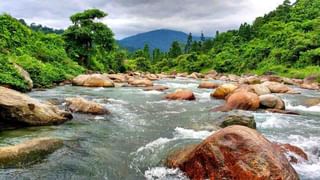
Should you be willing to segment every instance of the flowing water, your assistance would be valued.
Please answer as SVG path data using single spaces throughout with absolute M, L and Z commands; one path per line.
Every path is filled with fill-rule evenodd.
M 15 169 L 0 169 L 0 179 L 73 179 L 77 180 L 100 179 L 187 179 L 179 169 L 171 169 L 165 168 L 164 163 L 168 153 L 186 145 L 198 143 L 215 131 L 207 130 L 225 113 L 209 113 L 209 110 L 216 106 L 221 105 L 224 101 L 211 99 L 209 95 L 212 90 L 197 89 L 198 81 L 187 79 L 177 79 L 173 80 L 161 80 L 154 83 L 170 86 L 170 92 L 178 88 L 191 88 L 195 93 L 197 100 L 192 102 L 182 101 L 167 101 L 163 99 L 166 92 L 146 92 L 138 88 L 89 88 L 68 86 L 58 87 L 44 91 L 34 91 L 28 95 L 41 100 L 56 99 L 61 100 L 67 97 L 81 96 L 103 104 L 111 111 L 113 115 L 99 116 L 75 114 L 73 120 L 59 126 L 37 127 L 1 132 L 0 141 L 1 146 L 13 144 L 36 137 L 57 137 L 65 140 L 64 147 L 50 155 L 43 161 L 23 168 Z M 298 111 L 302 114 L 298 116 L 290 115 L 285 115 L 257 112 L 253 113 L 257 122 L 257 127 L 269 140 L 296 145 L 304 149 L 309 156 L 310 160 L 293 166 L 302 179 L 320 179 L 320 154 L 319 150 L 320 140 L 320 107 L 309 107 L 305 106 L 304 100 L 320 97 L 320 92 L 297 89 L 303 93 L 299 95 L 281 95 L 285 101 L 288 109 Z

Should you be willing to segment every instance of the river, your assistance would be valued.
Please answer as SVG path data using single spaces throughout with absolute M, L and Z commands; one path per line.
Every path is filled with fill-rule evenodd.
M 179 170 L 164 168 L 164 162 L 169 152 L 189 144 L 198 143 L 215 131 L 208 131 L 214 122 L 225 113 L 209 113 L 209 110 L 216 106 L 221 105 L 224 101 L 209 98 L 212 90 L 196 89 L 200 81 L 189 79 L 172 79 L 170 80 L 159 80 L 154 83 L 169 86 L 169 92 L 173 91 L 178 88 L 188 88 L 194 90 L 197 100 L 192 102 L 184 101 L 168 101 L 163 99 L 166 92 L 144 91 L 140 88 L 127 87 L 115 88 L 91 88 L 68 86 L 62 86 L 42 91 L 33 91 L 28 95 L 41 100 L 55 99 L 62 100 L 67 97 L 81 96 L 103 104 L 111 111 L 113 115 L 98 116 L 79 114 L 74 114 L 74 120 L 58 126 L 36 127 L 1 132 L 0 141 L 1 146 L 13 144 L 36 137 L 57 137 L 65 140 L 64 147 L 50 155 L 43 161 L 23 168 L 15 169 L 0 169 L 0 179 L 76 179 L 111 179 L 187 179 Z M 257 129 L 270 140 L 295 145 L 304 149 L 309 157 L 309 161 L 294 166 L 301 179 L 320 179 L 320 106 L 308 107 L 304 105 L 304 100 L 320 97 L 320 92 L 300 89 L 295 89 L 303 93 L 299 95 L 281 95 L 285 102 L 288 109 L 300 112 L 300 116 L 275 114 L 260 112 L 248 112 L 253 114 L 257 123 Z

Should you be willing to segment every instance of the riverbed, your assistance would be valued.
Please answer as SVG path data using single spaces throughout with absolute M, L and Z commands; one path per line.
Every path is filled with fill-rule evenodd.
M 200 81 L 191 79 L 177 78 L 179 79 L 166 79 L 153 82 L 157 84 L 168 86 L 169 90 L 165 92 L 151 91 L 144 91 L 140 88 L 129 87 L 109 88 L 90 88 L 70 86 L 62 86 L 42 91 L 34 91 L 28 94 L 36 99 L 45 100 L 53 99 L 60 101 L 67 97 L 81 96 L 103 104 L 111 111 L 111 115 L 99 116 L 80 114 L 74 114 L 74 120 L 58 126 L 36 127 L 1 132 L 0 141 L 1 146 L 15 144 L 36 137 L 55 137 L 65 139 L 64 147 L 55 152 L 42 161 L 26 167 L 17 169 L 0 169 L 0 179 L 99 179 L 188 179 L 177 169 L 169 169 L 164 166 L 165 160 L 169 153 L 186 145 L 200 142 L 214 132 L 213 124 L 226 113 L 208 113 L 213 107 L 223 104 L 223 100 L 210 99 L 211 90 L 197 88 Z M 300 146 L 309 155 L 309 161 L 293 165 L 301 179 L 320 179 L 320 106 L 308 107 L 304 104 L 307 99 L 320 98 L 320 92 L 294 88 L 302 94 L 296 95 L 281 94 L 288 110 L 297 111 L 302 115 L 288 115 L 260 112 L 247 112 L 254 115 L 257 125 L 257 129 L 270 140 Z M 166 93 L 171 92 L 179 88 L 185 88 L 192 89 L 197 99 L 196 101 L 168 101 L 163 98 Z

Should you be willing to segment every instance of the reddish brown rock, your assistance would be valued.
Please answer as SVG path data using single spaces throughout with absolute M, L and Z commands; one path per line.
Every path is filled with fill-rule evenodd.
M 288 160 L 292 163 L 297 163 L 302 160 L 307 161 L 308 159 L 308 157 L 306 153 L 300 148 L 296 146 L 294 146 L 290 144 L 277 144 L 276 142 L 276 145 L 280 148 L 281 152 L 282 152 L 287 155 Z
M 234 179 L 271 180 L 277 180 L 281 179 L 286 180 L 298 180 L 299 178 L 297 174 L 284 155 L 275 144 L 272 143 L 255 130 L 242 126 L 229 126 L 213 134 L 197 146 L 193 147 L 186 151 L 182 151 L 172 154 L 167 160 L 167 165 L 171 168 L 178 168 L 184 172 L 191 179 L 199 180 L 206 179 Z
M 177 90 L 173 93 L 166 95 L 165 98 L 169 100 L 194 100 L 196 99 L 192 91 L 187 89 L 179 89 Z
M 142 90 L 147 91 L 154 91 L 152 90 L 159 91 L 164 91 L 168 89 L 169 89 L 169 87 L 161 85 L 157 85 L 153 86 L 147 87 Z
M 316 83 L 304 83 L 299 86 L 304 89 L 315 90 L 319 90 L 320 88 L 319 89 L 319 84 L 315 82 Z
M 227 95 L 231 93 L 236 89 L 239 87 L 233 84 L 222 84 L 224 85 L 220 85 L 212 94 L 211 92 L 211 97 L 213 97 L 219 99 L 224 99 Z
M 199 88 L 210 89 L 214 89 L 218 87 L 220 85 L 218 84 L 213 82 L 203 81 L 205 82 L 201 82 L 198 87 Z
M 222 112 L 229 111 L 234 109 L 249 110 L 254 111 L 258 109 L 260 105 L 259 97 L 254 93 L 250 92 L 242 91 L 234 93 L 227 99 L 227 101 L 225 105 L 213 109 L 212 111 L 216 112 L 219 111 L 224 111 Z

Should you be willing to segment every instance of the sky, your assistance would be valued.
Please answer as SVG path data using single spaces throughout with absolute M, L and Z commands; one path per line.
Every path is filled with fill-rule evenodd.
M 181 31 L 198 35 L 202 32 L 209 37 L 213 36 L 217 30 L 221 32 L 232 29 L 238 28 L 241 23 L 245 22 L 252 23 L 255 18 L 263 15 L 275 9 L 284 0 L 190 0 L 0 0 L 0 13 L 8 13 L 17 18 L 24 18 L 28 24 L 33 22 L 55 28 L 66 28 L 71 24 L 69 17 L 73 14 L 91 8 L 98 8 L 108 13 L 108 16 L 102 20 L 105 23 L 113 30 L 117 39 L 121 39 L 125 37 L 152 30 L 159 29 L 169 29 Z

